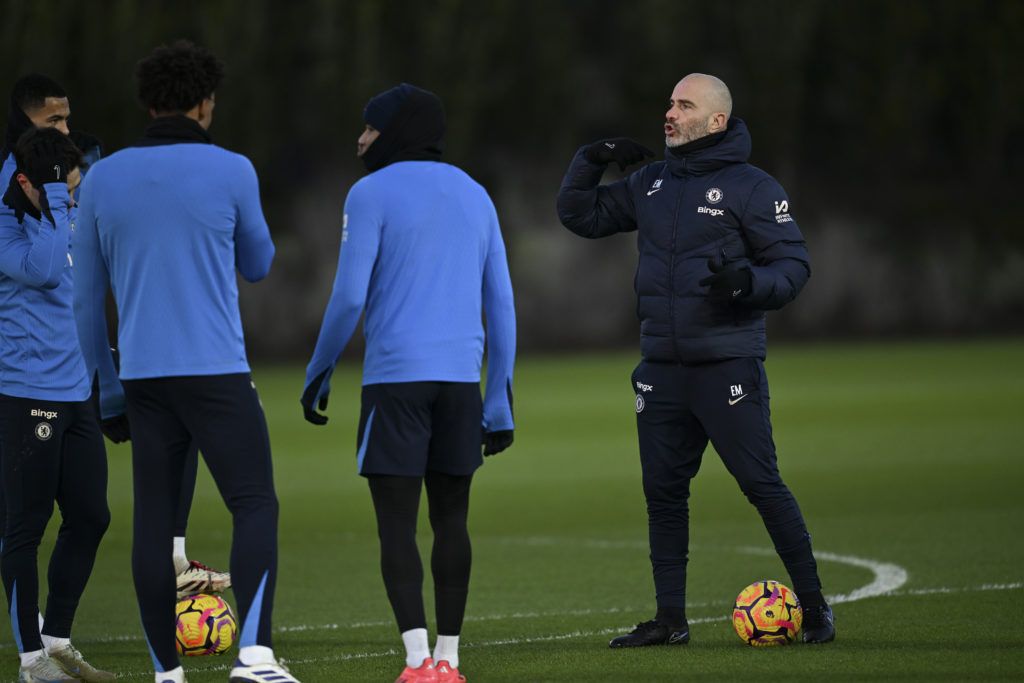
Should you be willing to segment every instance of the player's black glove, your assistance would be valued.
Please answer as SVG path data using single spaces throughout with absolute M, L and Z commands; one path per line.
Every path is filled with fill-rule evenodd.
M 586 147 L 585 156 L 588 161 L 595 164 L 607 164 L 613 162 L 618 164 L 620 171 L 624 171 L 626 167 L 642 161 L 647 157 L 654 157 L 654 152 L 641 144 L 628 138 L 615 138 L 596 142 Z
M 126 414 L 121 414 L 114 417 L 100 420 L 100 429 L 105 436 L 114 443 L 120 443 L 130 440 L 131 436 L 130 431 L 130 425 Z
M 50 183 L 66 183 L 68 170 L 66 164 L 65 151 L 59 147 L 56 141 L 41 136 L 35 142 L 37 154 L 27 163 L 25 168 L 19 168 L 36 189 L 42 190 L 43 185 Z
M 709 286 L 709 298 L 720 303 L 732 303 L 748 295 L 752 290 L 752 275 L 749 268 L 749 264 L 744 260 L 727 262 L 723 253 L 721 260 L 712 258 L 708 259 L 707 265 L 712 274 L 699 281 L 699 286 Z
M 484 432 L 482 436 L 483 454 L 485 456 L 493 455 L 501 452 L 508 448 L 513 442 L 514 438 L 514 434 L 513 430 L 499 430 L 501 431 Z
M 304 418 L 309 422 L 315 425 L 325 425 L 328 421 L 328 417 L 316 412 L 314 405 L 321 390 L 321 388 L 330 373 L 330 369 L 326 369 L 315 377 L 305 389 L 300 400 L 303 410 Z M 325 410 L 328 404 L 329 390 L 320 397 L 317 408 L 321 411 Z
M 40 211 L 51 223 L 55 225 L 44 185 L 50 183 L 67 183 L 67 168 L 64 152 L 55 140 L 41 135 L 35 143 L 36 149 L 32 159 L 26 163 L 24 168 L 18 168 L 28 179 L 39 193 L 38 201 Z M 62 138 L 62 133 L 55 133 Z

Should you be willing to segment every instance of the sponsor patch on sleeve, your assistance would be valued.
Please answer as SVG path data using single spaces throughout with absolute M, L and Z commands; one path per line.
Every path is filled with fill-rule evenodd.
M 775 218 L 777 223 L 793 222 L 793 219 L 789 213 L 789 207 L 788 200 L 775 201 Z

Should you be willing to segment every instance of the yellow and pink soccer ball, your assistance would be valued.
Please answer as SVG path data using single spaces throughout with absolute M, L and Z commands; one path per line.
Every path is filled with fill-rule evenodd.
M 218 655 L 227 652 L 234 643 L 237 632 L 237 624 L 231 609 L 227 602 L 220 597 L 207 594 L 196 594 L 179 601 L 176 607 L 177 622 L 175 639 L 177 652 L 182 655 L 191 656 Z
M 740 638 L 749 645 L 758 647 L 784 645 L 794 642 L 802 624 L 802 609 L 794 592 L 786 586 L 775 580 L 762 580 L 749 585 L 740 592 L 735 601 L 733 612 L 733 626 Z

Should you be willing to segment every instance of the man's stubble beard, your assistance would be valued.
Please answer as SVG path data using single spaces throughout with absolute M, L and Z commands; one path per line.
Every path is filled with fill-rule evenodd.
M 678 137 L 666 136 L 665 140 L 666 146 L 671 148 L 678 147 L 705 136 L 709 134 L 709 122 L 706 120 L 695 120 L 681 127 L 676 127 L 679 132 Z

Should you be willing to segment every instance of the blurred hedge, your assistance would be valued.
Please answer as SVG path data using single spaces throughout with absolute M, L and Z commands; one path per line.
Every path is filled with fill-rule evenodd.
M 1024 225 L 1017 204 L 1024 173 L 1024 92 L 1018 72 L 1024 61 L 1024 2 L 767 0 L 763 2 L 464 0 L 276 3 L 236 0 L 137 2 L 126 0 L 72 2 L 1 2 L 2 93 L 25 71 L 40 70 L 63 82 L 72 99 L 73 125 L 100 135 L 110 152 L 133 142 L 147 119 L 134 100 L 133 64 L 156 44 L 186 36 L 215 50 L 229 66 L 212 129 L 216 142 L 252 157 L 260 174 L 264 204 L 278 247 L 278 258 L 268 282 L 242 291 L 250 350 L 265 357 L 303 357 L 311 350 L 334 273 L 341 207 L 347 187 L 363 173 L 353 153 L 366 98 L 402 80 L 435 90 L 445 99 L 449 118 L 448 160 L 465 168 L 491 191 L 503 221 L 520 313 L 520 344 L 525 349 L 629 344 L 638 337 L 631 286 L 636 250 L 632 236 L 587 243 L 561 229 L 554 214 L 554 199 L 564 168 L 579 144 L 608 135 L 630 135 L 658 148 L 667 99 L 678 77 L 695 70 L 724 77 L 733 90 L 736 114 L 746 119 L 754 135 L 754 162 L 782 180 L 812 250 L 814 276 L 801 298 L 769 323 L 776 336 L 982 333 L 1024 329 Z

